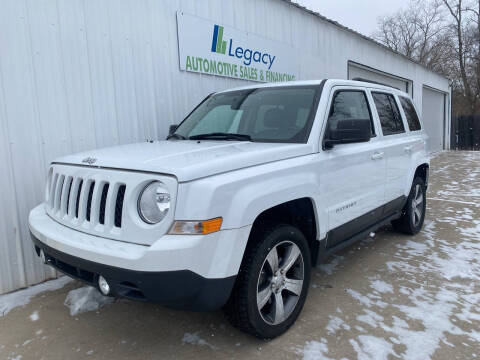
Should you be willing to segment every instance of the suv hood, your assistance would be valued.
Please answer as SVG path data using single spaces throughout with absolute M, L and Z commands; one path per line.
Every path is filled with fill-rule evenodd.
M 276 143 L 261 143 L 238 141 L 211 141 L 175 140 L 173 141 L 161 141 L 132 144 L 107 148 L 80 153 L 63 157 L 55 160 L 55 163 L 62 163 L 89 166 L 81 161 L 89 157 L 97 160 L 91 166 L 135 170 L 175 175 L 179 182 L 183 182 L 243 168 L 313 153 L 311 145 L 306 144 Z

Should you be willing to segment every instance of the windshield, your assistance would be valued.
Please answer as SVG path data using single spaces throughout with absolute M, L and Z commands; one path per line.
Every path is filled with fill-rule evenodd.
M 178 127 L 172 137 L 178 139 L 240 140 L 248 141 L 306 143 L 308 138 L 312 124 L 318 99 L 319 86 L 290 86 L 286 87 L 262 88 L 234 91 L 216 94 L 209 97 L 200 104 Z

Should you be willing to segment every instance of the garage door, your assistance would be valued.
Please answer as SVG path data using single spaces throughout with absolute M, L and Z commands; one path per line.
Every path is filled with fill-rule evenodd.
M 422 98 L 422 116 L 424 127 L 429 137 L 428 143 L 430 152 L 440 151 L 444 149 L 445 116 L 445 94 L 427 87 L 423 87 Z
M 411 94 L 411 81 L 388 74 L 356 63 L 348 62 L 348 76 L 349 80 L 362 79 L 373 81 L 387 85 L 391 86 L 400 90 L 405 91 Z

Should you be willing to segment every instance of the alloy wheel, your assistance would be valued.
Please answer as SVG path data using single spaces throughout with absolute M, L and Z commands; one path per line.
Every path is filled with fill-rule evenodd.
M 414 192 L 414 196 L 412 200 L 412 217 L 413 223 L 416 227 L 420 224 L 422 217 L 423 209 L 424 197 L 422 189 L 420 184 L 416 184 Z
M 263 320 L 271 325 L 277 325 L 283 322 L 291 315 L 295 308 L 302 292 L 304 280 L 304 260 L 300 248 L 294 243 L 290 241 L 282 241 L 270 250 L 262 266 L 257 283 L 257 308 Z

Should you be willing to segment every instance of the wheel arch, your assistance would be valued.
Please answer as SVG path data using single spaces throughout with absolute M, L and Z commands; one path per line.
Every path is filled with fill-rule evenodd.
M 412 180 L 418 176 L 422 178 L 424 181 L 426 186 L 428 186 L 429 171 L 429 167 L 430 167 L 428 163 L 423 163 L 419 165 L 418 165 L 416 169 L 413 177 Z
M 408 178 L 406 179 L 408 180 L 406 184 L 405 185 L 404 193 L 407 197 L 410 192 L 413 181 L 415 177 L 419 176 L 423 178 L 424 180 L 426 185 L 428 186 L 428 182 L 430 165 L 428 159 L 420 158 L 422 159 L 417 159 L 419 160 L 415 162 L 416 165 L 411 167 Z
M 319 240 L 318 242 L 319 230 L 319 224 L 314 199 L 307 197 L 302 197 L 280 203 L 270 207 L 258 214 L 253 223 L 247 243 L 247 247 L 256 241 L 255 236 L 256 231 L 260 229 L 265 224 L 274 222 L 288 224 L 297 228 L 305 237 L 310 248 L 312 265 L 317 264 Z

